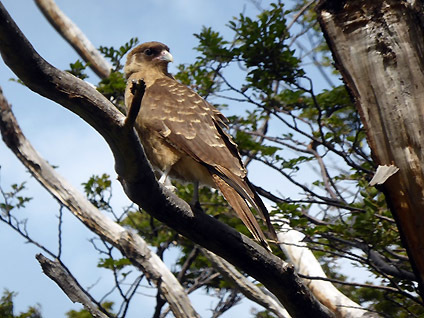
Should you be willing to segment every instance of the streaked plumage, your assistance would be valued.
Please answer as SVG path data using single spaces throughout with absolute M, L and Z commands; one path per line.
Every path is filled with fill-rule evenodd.
M 131 106 L 132 94 L 130 88 L 133 80 L 143 79 L 146 84 L 146 88 L 141 107 L 136 122 L 136 127 L 147 156 L 152 165 L 159 170 L 169 172 L 169 176 L 191 182 L 196 182 L 219 189 L 255 238 L 268 248 L 265 236 L 246 202 L 253 207 L 266 222 L 273 239 L 277 238 L 270 222 L 268 213 L 262 201 L 248 180 L 236 145 L 230 135 L 226 133 L 226 118 L 217 110 L 191 89 L 175 80 L 167 71 L 167 65 L 172 59 L 167 46 L 158 42 L 148 42 L 137 47 L 129 53 L 124 71 L 128 81 L 125 96 L 126 107 Z

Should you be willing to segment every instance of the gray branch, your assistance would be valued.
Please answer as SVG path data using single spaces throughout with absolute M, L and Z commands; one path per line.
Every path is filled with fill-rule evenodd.
M 233 265 L 209 251 L 202 248 L 201 250 L 205 257 L 211 262 L 213 266 L 225 279 L 233 284 L 235 288 L 241 292 L 246 297 L 254 302 L 255 302 L 272 312 L 279 318 L 289 318 L 290 316 L 285 309 L 275 299 L 268 295 L 267 295 L 257 286 L 240 273 Z
M 120 250 L 124 256 L 130 259 L 134 265 L 144 272 L 147 278 L 155 284 L 169 304 L 171 309 L 176 317 L 198 317 L 186 293 L 175 277 L 157 255 L 150 250 L 146 242 L 139 236 L 121 226 L 99 211 L 88 199 L 72 186 L 51 166 L 38 154 L 23 134 L 0 88 L 0 128 L 3 139 L 10 148 L 35 177 L 58 201 L 69 209 L 77 218 L 94 232 Z
M 96 318 L 108 318 L 110 317 L 98 309 L 98 305 L 94 304 L 91 298 L 83 289 L 75 279 L 69 272 L 59 261 L 53 261 L 47 258 L 41 254 L 37 254 L 36 258 L 39 262 L 42 268 L 44 273 L 50 278 L 57 283 L 57 284 L 64 292 L 72 302 L 76 303 L 80 303 Z
M 84 60 L 89 63 L 89 67 L 101 78 L 104 78 L 108 76 L 112 67 L 104 58 L 79 28 L 73 23 L 71 19 L 62 12 L 53 0 L 34 0 L 36 4 L 49 22 L 57 31 L 78 53 Z

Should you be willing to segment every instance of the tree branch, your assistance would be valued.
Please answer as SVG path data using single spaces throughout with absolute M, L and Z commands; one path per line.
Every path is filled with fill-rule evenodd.
M 133 129 L 135 122 L 141 106 L 141 102 L 145 92 L 145 87 L 146 89 L 145 83 L 141 80 L 135 81 L 135 79 L 132 83 L 131 92 L 133 95 L 132 102 L 129 108 L 126 119 L 125 120 L 125 126 L 129 129 Z
M 101 79 L 109 76 L 112 67 L 104 58 L 84 34 L 59 8 L 53 0 L 34 0 L 36 4 L 49 22 L 56 30 L 78 53 L 89 65 L 89 66 Z
M 423 150 L 424 144 L 421 134 L 423 125 L 422 110 L 423 112 L 422 95 L 424 86 L 422 50 L 424 46 L 423 9 L 424 1 L 398 1 L 390 0 L 368 1 L 345 1 L 321 0 L 317 6 L 317 16 L 326 39 L 335 61 L 335 65 L 342 75 L 356 105 L 367 135 L 367 140 L 372 152 L 373 158 L 378 165 L 394 165 L 399 168 L 399 172 L 392 176 L 381 186 L 391 211 L 398 225 L 401 239 L 407 250 L 410 261 L 418 281 L 419 292 L 424 299 L 424 259 L 421 254 L 424 249 L 424 239 L 423 222 L 424 200 L 420 199 L 424 190 Z
M 311 251 L 303 241 L 304 235 L 301 233 L 293 229 L 285 222 L 280 228 L 277 235 L 281 243 L 280 246 L 296 268 L 297 271 L 301 277 L 304 277 L 309 287 L 318 299 L 325 304 L 335 312 L 342 317 L 360 317 L 368 315 L 368 311 L 364 309 L 340 292 L 334 285 L 327 281 L 309 280 L 306 279 L 310 276 L 327 278 L 320 264 Z
M 303 317 L 325 317 L 332 316 L 331 312 L 317 301 L 294 272 L 292 267 L 237 231 L 200 211 L 193 213 L 188 204 L 157 183 L 150 165 L 146 159 L 142 148 L 134 130 L 123 129 L 125 118 L 110 102 L 88 84 L 69 74 L 56 69 L 40 57 L 20 31 L 2 5 L 0 5 L 0 51 L 5 62 L 30 89 L 58 103 L 80 116 L 103 136 L 114 154 L 116 171 L 126 193 L 130 199 L 156 218 L 190 239 L 224 258 L 264 284 L 284 305 L 291 315 Z M 130 243 L 129 252 L 136 242 L 138 237 L 128 235 L 122 242 Z M 39 166 L 33 166 L 31 172 L 38 178 Z M 135 254 L 131 259 L 135 259 L 139 256 Z
M 4 140 L 6 144 L 44 187 L 62 204 L 68 208 L 76 217 L 95 233 L 121 251 L 123 255 L 131 260 L 134 265 L 143 271 L 146 275 L 161 291 L 168 302 L 173 312 L 176 317 L 198 317 L 194 310 L 184 290 L 175 277 L 163 263 L 155 253 L 151 252 L 146 243 L 141 237 L 127 230 L 104 215 L 79 192 L 69 184 L 46 161 L 42 159 L 22 133 L 10 108 L 0 89 L 0 129 Z
M 360 241 L 361 240 L 347 240 L 330 235 L 326 234 L 322 235 L 322 236 L 329 240 L 337 241 L 355 248 L 362 250 L 367 256 L 367 260 L 371 262 L 374 266 L 376 270 L 383 274 L 395 277 L 400 279 L 404 279 L 412 281 L 417 281 L 417 278 L 413 272 L 403 269 L 396 265 L 394 261 L 393 263 L 382 254 L 372 248 L 370 245 Z M 403 261 L 409 261 L 407 259 Z M 389 251 L 389 249 L 386 250 Z
M 282 318 L 286 318 L 290 317 L 287 311 L 276 301 L 271 297 L 267 295 L 258 287 L 241 274 L 235 267 L 223 259 L 219 257 L 211 252 L 207 250 L 202 248 L 201 251 L 208 260 L 212 263 L 214 268 L 228 281 L 232 283 L 236 289 L 240 291 L 244 296 L 274 313 L 277 317 Z
M 76 302 L 80 303 L 96 318 L 109 318 L 110 316 L 99 310 L 97 305 L 93 303 L 93 299 L 86 293 L 80 285 L 64 266 L 58 261 L 52 261 L 41 254 L 37 254 L 36 258 L 39 262 L 42 268 L 44 273 L 50 278 L 57 283 L 57 284 L 64 292 L 72 302 L 76 303 Z

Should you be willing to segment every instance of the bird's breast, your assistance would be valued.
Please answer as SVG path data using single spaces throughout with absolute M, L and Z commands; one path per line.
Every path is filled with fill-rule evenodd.
M 181 155 L 175 148 L 171 147 L 158 132 L 151 130 L 145 127 L 141 127 L 138 124 L 137 131 L 138 133 L 145 152 L 148 159 L 153 166 L 154 167 L 162 171 L 166 170 L 173 165 L 180 159 Z

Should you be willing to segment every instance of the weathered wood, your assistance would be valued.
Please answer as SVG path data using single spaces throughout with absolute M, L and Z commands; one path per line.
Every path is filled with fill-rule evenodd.
M 305 235 L 294 229 L 287 223 L 282 223 L 277 234 L 283 250 L 286 255 L 294 266 L 299 274 L 311 277 L 316 277 L 327 278 L 320 264 L 312 252 L 304 241 Z M 318 299 L 335 313 L 337 317 L 351 318 L 368 317 L 378 317 L 378 315 L 371 313 L 350 299 L 337 289 L 332 283 L 328 281 L 312 279 L 313 280 L 305 279 L 303 280 Z M 280 219 L 284 218 L 282 215 Z
M 354 0 L 350 1 L 322 0 L 317 8 L 320 23 L 339 70 L 355 101 L 365 127 L 374 160 L 380 165 L 395 165 L 400 171 L 390 177 L 382 186 L 392 212 L 397 222 L 403 242 L 406 247 L 420 285 L 421 295 L 424 295 L 424 140 L 424 28 L 423 1 L 381 0 Z
M 50 278 L 56 282 L 57 284 L 64 292 L 72 302 L 77 303 L 81 303 L 90 313 L 94 318 L 106 318 L 111 317 L 100 310 L 91 297 L 84 290 L 80 285 L 64 266 L 57 260 L 52 261 L 41 254 L 37 254 L 36 258 L 39 262 L 42 268 L 44 273 Z
M 289 318 L 291 317 L 287 311 L 271 296 L 266 294 L 257 286 L 241 273 L 232 265 L 223 259 L 211 252 L 203 248 L 200 249 L 202 253 L 212 264 L 215 269 L 229 282 L 247 298 L 257 303 L 273 313 L 279 318 Z

